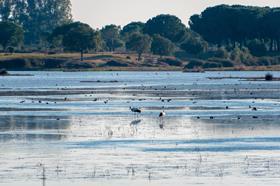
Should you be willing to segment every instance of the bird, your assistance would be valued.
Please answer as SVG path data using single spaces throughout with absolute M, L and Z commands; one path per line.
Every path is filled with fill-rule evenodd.
M 131 112 L 139 114 L 143 112 L 142 111 L 140 108 L 130 107 Z
M 161 111 L 163 112 L 160 112 L 159 117 L 162 118 L 166 116 L 166 115 L 165 111 Z
M 159 119 L 160 123 L 159 124 L 160 129 L 164 129 L 164 124 L 163 119 L 166 115 L 165 111 L 161 111 L 163 112 L 160 112 L 159 117 L 160 121 Z

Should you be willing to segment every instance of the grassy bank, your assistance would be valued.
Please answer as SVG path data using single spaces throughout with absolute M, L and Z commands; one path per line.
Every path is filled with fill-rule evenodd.
M 181 60 L 174 57 L 166 57 L 160 58 L 159 56 L 153 55 L 148 54 L 143 56 L 142 60 L 140 61 L 137 60 L 137 55 L 133 54 L 107 53 L 85 54 L 83 62 L 80 59 L 80 53 L 65 53 L 55 54 L 33 53 L 18 53 L 16 54 L 0 54 L 0 69 L 13 70 L 52 70 L 75 71 L 183 71 L 185 66 L 189 64 L 189 60 L 187 59 Z M 205 68 L 201 70 L 214 71 L 220 71 L 237 70 L 250 71 L 254 70 L 259 71 L 267 71 L 265 70 L 273 71 L 280 70 L 280 65 L 276 65 L 272 66 L 237 66 L 225 68 Z

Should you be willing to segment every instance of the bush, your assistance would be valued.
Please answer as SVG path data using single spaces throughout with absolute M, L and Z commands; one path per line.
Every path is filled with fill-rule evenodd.
M 250 64 L 249 62 L 253 57 L 250 52 L 248 48 L 242 47 L 241 49 L 237 47 L 231 52 L 230 58 L 231 60 L 236 62 L 237 63 L 242 63 L 248 65 L 246 64 Z
M 211 62 L 218 63 L 219 64 L 223 67 L 234 67 L 235 66 L 233 61 L 227 59 L 213 58 L 209 58 L 211 59 L 207 59 Z
M 190 69 L 194 69 L 198 67 L 202 67 L 205 62 L 205 61 L 197 59 L 194 59 L 190 60 L 190 61 L 185 67 L 185 68 Z
M 202 53 L 206 51 L 207 51 L 208 46 L 207 42 L 204 41 L 204 40 L 197 38 L 192 38 L 188 40 L 187 40 L 181 44 L 181 49 L 182 49 L 186 52 L 190 54 L 196 55 L 200 53 Z
M 126 63 L 112 60 L 110 61 L 109 61 L 105 64 L 102 66 L 116 67 L 128 67 L 128 64 Z
M 223 47 L 220 48 L 219 47 L 217 51 L 214 51 L 214 57 L 227 59 L 228 57 L 229 59 L 229 54 L 227 50 Z
M 267 49 L 265 43 L 264 43 L 257 39 L 251 41 L 249 41 L 247 45 L 249 50 L 250 50 L 251 53 L 255 56 L 262 56 L 266 55 L 267 51 Z
M 65 66 L 66 68 L 73 69 L 90 69 L 94 67 L 94 65 L 89 63 L 83 62 L 68 62 L 70 63 L 66 63 Z
M 183 62 L 177 59 L 165 58 L 163 59 L 160 60 L 160 61 L 165 63 L 171 66 L 182 66 L 183 64 Z
M 206 62 L 205 65 L 204 63 L 202 67 L 205 68 L 220 68 L 223 66 L 221 64 L 213 62 Z

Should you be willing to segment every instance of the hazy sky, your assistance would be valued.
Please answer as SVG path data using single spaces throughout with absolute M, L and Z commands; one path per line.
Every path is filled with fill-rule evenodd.
M 238 4 L 260 6 L 269 6 L 273 7 L 280 6 L 280 0 L 71 0 L 74 18 L 77 21 L 81 21 L 90 24 L 94 28 L 100 28 L 107 24 L 114 24 L 123 26 L 132 21 L 141 21 L 146 22 L 150 18 L 159 14 L 172 14 L 178 16 L 187 26 L 188 18 L 195 13 L 199 13 L 207 7 L 216 5 L 221 4 Z

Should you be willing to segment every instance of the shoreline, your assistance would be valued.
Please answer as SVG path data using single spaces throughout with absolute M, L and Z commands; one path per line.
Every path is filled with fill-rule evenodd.
M 280 71 L 280 65 L 266 66 L 246 66 L 238 65 L 231 67 L 207 68 L 203 68 L 195 69 L 197 68 L 188 69 L 184 67 L 189 63 L 188 58 L 184 59 L 169 56 L 161 57 L 149 54 L 145 54 L 142 61 L 137 61 L 135 54 L 125 53 L 101 53 L 85 54 L 84 61 L 81 61 L 78 53 L 60 53 L 51 55 L 43 53 L 24 53 L 6 54 L 0 53 L 0 69 L 4 69 L 8 71 L 52 71 L 75 72 L 87 72 L 94 71 L 92 72 L 113 71 L 162 71 L 181 71 L 187 73 L 201 73 L 205 71 L 276 71 Z

